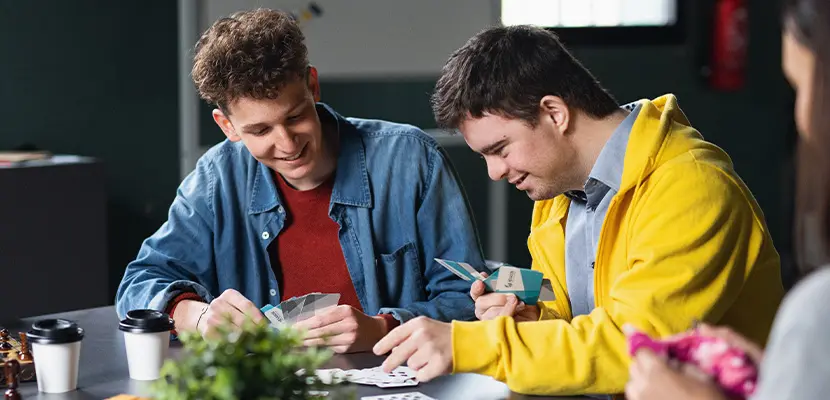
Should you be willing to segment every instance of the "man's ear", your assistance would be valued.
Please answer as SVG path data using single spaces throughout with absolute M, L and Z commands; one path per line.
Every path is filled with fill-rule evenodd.
M 321 94 L 318 77 L 318 73 L 317 69 L 313 66 L 309 66 L 308 75 L 307 81 L 309 89 L 313 95 L 315 103 L 321 101 Z
M 547 95 L 541 99 L 539 105 L 540 105 L 541 123 L 545 124 L 549 124 L 555 127 L 557 131 L 564 134 L 567 130 L 571 122 L 570 117 L 570 111 L 567 105 L 559 96 Z
M 214 109 L 212 112 L 213 119 L 223 132 L 230 141 L 236 142 L 242 139 L 236 132 L 231 122 L 225 114 L 224 112 L 219 109 Z

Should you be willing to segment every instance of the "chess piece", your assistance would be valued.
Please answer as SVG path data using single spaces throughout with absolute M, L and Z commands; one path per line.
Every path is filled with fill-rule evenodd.
M 8 351 L 13 349 L 12 345 L 9 342 L 9 332 L 7 329 L 3 329 L 1 330 L 0 331 L 0 351 Z
M 18 354 L 18 360 L 22 362 L 29 362 L 33 361 L 33 357 L 30 351 L 27 334 L 23 332 L 19 332 L 20 342 L 20 350 Z
M 10 360 L 5 362 L 4 366 L 6 385 L 8 389 L 4 392 L 4 400 L 21 400 L 21 397 L 17 389 L 19 383 L 18 378 L 20 366 L 17 360 Z

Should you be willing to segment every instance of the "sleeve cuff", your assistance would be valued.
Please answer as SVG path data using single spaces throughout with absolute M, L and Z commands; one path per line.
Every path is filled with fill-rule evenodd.
M 451 333 L 452 341 L 452 358 L 453 362 L 452 373 L 475 373 L 493 376 L 491 369 L 496 368 L 500 355 L 499 345 L 504 345 L 492 335 L 492 331 L 498 331 L 507 317 L 500 317 L 494 320 L 482 321 L 453 321 Z
M 165 312 L 172 318 L 179 303 L 185 300 L 191 300 L 202 301 L 201 297 L 195 293 L 191 292 L 186 292 L 176 296 L 173 300 L 169 302 L 166 308 Z M 171 334 L 178 337 L 178 332 L 174 329 Z
M 393 315 L 389 314 L 380 314 L 379 316 L 384 320 L 386 327 L 386 333 L 390 332 L 393 329 L 400 325 L 400 321 L 397 320 Z

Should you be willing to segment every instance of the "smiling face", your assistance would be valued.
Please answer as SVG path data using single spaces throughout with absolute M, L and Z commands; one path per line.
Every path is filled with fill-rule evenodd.
M 239 98 L 227 105 L 227 115 L 220 110 L 214 110 L 213 115 L 216 122 L 231 141 L 242 141 L 253 157 L 281 175 L 291 185 L 300 190 L 312 189 L 325 181 L 332 173 L 336 164 L 336 153 L 326 141 L 321 122 L 315 107 L 316 102 L 319 98 L 319 88 L 316 69 L 311 68 L 307 79 L 297 79 L 283 86 L 276 99 L 263 99 Z
M 538 201 L 552 198 L 581 185 L 577 151 L 570 135 L 566 134 L 570 120 L 569 111 L 562 100 L 553 96 L 547 96 L 540 103 L 539 120 L 534 128 L 522 120 L 493 114 L 486 114 L 480 118 L 470 118 L 462 122 L 459 128 L 469 147 L 483 156 L 486 162 L 490 179 L 497 181 L 505 178 L 518 189 L 524 191 L 532 199 Z

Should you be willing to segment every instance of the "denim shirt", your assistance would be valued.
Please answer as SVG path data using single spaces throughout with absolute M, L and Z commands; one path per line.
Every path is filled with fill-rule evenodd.
M 595 308 L 594 287 L 594 264 L 602 226 L 611 200 L 619 191 L 627 145 L 631 130 L 638 115 L 640 107 L 639 103 L 630 103 L 622 107 L 630 113 L 614 131 L 602 149 L 591 171 L 583 191 L 567 193 L 571 199 L 566 222 L 565 241 L 566 279 L 573 317 L 587 315 Z
M 402 322 L 421 315 L 443 321 L 474 319 L 474 303 L 469 295 L 470 285 L 434 261 L 438 258 L 465 261 L 485 271 L 483 256 L 468 201 L 448 157 L 435 140 L 416 127 L 376 120 L 344 118 L 324 104 L 317 104 L 321 119 L 327 114 L 336 121 L 340 144 L 334 184 L 328 214 L 340 227 L 338 236 L 351 279 L 364 312 L 369 315 L 387 313 Z M 267 249 L 273 240 L 277 240 L 287 218 L 271 169 L 255 160 L 242 143 L 226 141 L 210 149 L 198 162 L 195 170 L 184 179 L 170 208 L 167 221 L 142 244 L 136 259 L 128 265 L 116 296 L 117 312 L 122 319 L 128 310 L 143 308 L 163 310 L 173 298 L 186 291 L 194 292 L 209 303 L 227 289 L 235 289 L 259 307 L 280 302 L 281 297 Z

